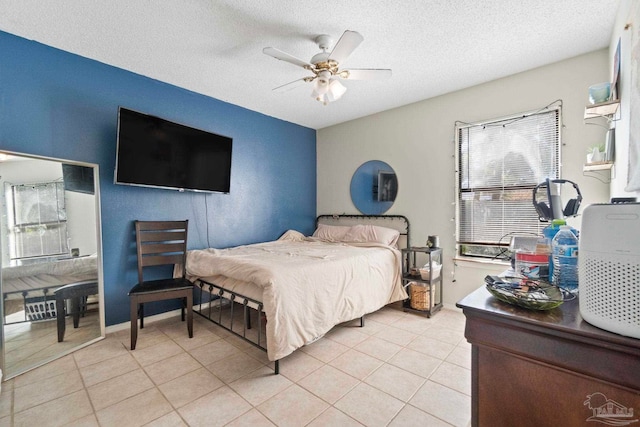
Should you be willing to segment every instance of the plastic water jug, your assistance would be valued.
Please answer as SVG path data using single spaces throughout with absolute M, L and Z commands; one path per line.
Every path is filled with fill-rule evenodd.
M 578 239 L 572 231 L 570 226 L 561 226 L 552 241 L 553 279 L 553 284 L 567 290 L 572 293 L 578 293 Z

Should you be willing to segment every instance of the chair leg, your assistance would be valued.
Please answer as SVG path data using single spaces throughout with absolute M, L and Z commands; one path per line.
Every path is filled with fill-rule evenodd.
M 131 335 L 131 342 L 130 349 L 135 350 L 137 339 L 137 332 L 138 310 L 138 305 L 137 298 L 133 297 L 132 296 L 130 304 L 130 319 L 131 327 L 130 325 Z
M 185 298 L 187 314 L 187 326 L 188 330 L 189 338 L 193 338 L 193 308 L 192 310 L 193 302 L 193 293 L 191 289 L 188 293 L 186 298 Z
M 144 327 L 144 303 L 140 303 L 139 306 L 140 327 L 140 329 L 143 329 Z
M 181 316 L 181 321 L 185 321 L 185 308 L 187 305 L 187 299 L 186 297 L 182 299 Z

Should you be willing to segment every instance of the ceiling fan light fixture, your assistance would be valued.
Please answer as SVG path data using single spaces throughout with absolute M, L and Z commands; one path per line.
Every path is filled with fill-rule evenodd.
M 343 96 L 347 89 L 344 85 L 342 85 L 338 79 L 333 79 L 329 85 L 329 89 L 326 95 L 329 102 L 337 101 Z

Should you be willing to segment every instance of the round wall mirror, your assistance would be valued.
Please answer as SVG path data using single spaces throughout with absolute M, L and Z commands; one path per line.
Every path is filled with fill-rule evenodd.
M 355 172 L 351 180 L 350 191 L 352 201 L 356 207 L 362 214 L 369 215 L 377 215 L 384 214 L 394 204 L 398 189 L 398 182 L 395 172 L 392 167 L 383 161 L 375 160 L 363 163 Z

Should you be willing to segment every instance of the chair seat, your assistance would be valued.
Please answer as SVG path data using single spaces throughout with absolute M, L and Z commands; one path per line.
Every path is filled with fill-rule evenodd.
M 163 279 L 147 281 L 136 284 L 129 292 L 128 296 L 147 294 L 160 293 L 172 290 L 180 290 L 193 288 L 193 284 L 188 280 L 184 278 L 172 278 L 168 279 Z

